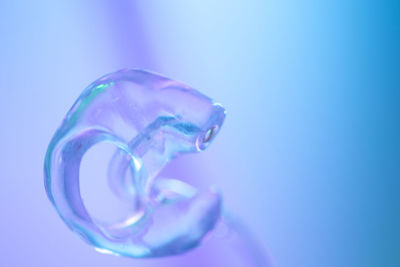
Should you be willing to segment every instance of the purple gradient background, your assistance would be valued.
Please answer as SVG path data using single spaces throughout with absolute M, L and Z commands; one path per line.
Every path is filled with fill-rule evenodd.
M 225 206 L 245 221 L 253 236 L 277 266 L 317 267 L 342 266 L 400 266 L 400 181 L 399 102 L 400 98 L 399 33 L 400 10 L 398 1 L 296 1 L 52 1 L 25 1 L 0 2 L 0 76 L 1 103 L 0 108 L 0 171 L 2 182 L 0 189 L 0 266 L 250 266 L 251 251 L 244 249 L 248 243 L 244 240 L 206 242 L 205 246 L 184 255 L 165 259 L 136 260 L 99 254 L 80 240 L 66 228 L 46 197 L 43 184 L 43 161 L 48 142 L 73 102 L 87 85 L 104 74 L 123 68 L 146 68 L 185 82 L 225 105 L 228 115 L 222 130 L 210 148 L 203 153 L 182 158 L 169 167 L 167 173 L 202 185 L 217 184 L 223 193 Z

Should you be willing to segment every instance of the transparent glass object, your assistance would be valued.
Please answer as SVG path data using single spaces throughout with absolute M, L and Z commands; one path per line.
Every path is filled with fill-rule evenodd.
M 105 76 L 94 82 L 85 89 L 69 111 L 50 142 L 45 159 L 45 188 L 49 198 L 63 220 L 78 235 L 101 252 L 132 257 L 157 257 L 178 254 L 198 245 L 206 234 L 216 225 L 221 213 L 221 196 L 212 190 L 201 192 L 181 181 L 156 177 L 161 169 L 172 159 L 184 153 L 198 152 L 205 149 L 212 141 L 219 130 L 225 117 L 225 110 L 221 105 L 188 86 L 153 73 L 141 70 L 123 70 Z M 115 145 L 115 151 L 108 164 L 107 176 L 109 188 L 115 195 L 129 207 L 122 220 L 109 222 L 98 219 L 89 212 L 82 197 L 80 187 L 80 166 L 85 153 L 94 146 L 103 143 Z

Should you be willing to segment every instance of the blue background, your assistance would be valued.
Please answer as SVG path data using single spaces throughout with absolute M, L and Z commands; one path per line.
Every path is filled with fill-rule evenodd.
M 206 184 L 215 184 L 222 190 L 225 206 L 243 220 L 266 254 L 276 266 L 318 267 L 323 266 L 400 266 L 400 129 L 399 125 L 400 77 L 400 5 L 398 1 L 191 1 L 0 1 L 0 179 L 0 266 L 235 266 L 234 252 L 230 255 L 215 247 L 211 250 L 200 249 L 182 256 L 153 260 L 135 260 L 99 254 L 70 232 L 58 216 L 45 195 L 43 183 L 43 159 L 50 139 L 73 102 L 87 85 L 104 74 L 123 68 L 146 68 L 185 82 L 224 104 L 228 112 L 224 126 L 212 146 L 203 153 L 185 157 L 174 163 L 172 172 Z

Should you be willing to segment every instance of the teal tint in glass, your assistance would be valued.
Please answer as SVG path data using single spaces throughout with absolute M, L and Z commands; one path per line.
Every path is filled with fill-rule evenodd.
M 66 224 L 83 239 L 101 252 L 133 257 L 154 257 L 178 254 L 196 246 L 209 231 L 214 227 L 220 216 L 221 206 L 221 196 L 215 191 L 201 192 L 181 181 L 156 177 L 161 169 L 172 159 L 184 153 L 198 152 L 206 148 L 219 130 L 225 117 L 225 111 L 223 107 L 197 91 L 183 84 L 146 71 L 138 70 L 123 70 L 102 77 L 86 88 L 69 111 L 50 143 L 45 158 L 45 187 L 49 198 Z M 93 147 L 107 144 L 115 149 L 107 165 L 107 178 L 108 188 L 117 199 L 126 207 L 122 216 L 109 220 L 95 216 L 88 208 L 83 197 L 80 178 L 82 163 Z M 97 185 L 93 183 L 93 190 L 97 190 Z

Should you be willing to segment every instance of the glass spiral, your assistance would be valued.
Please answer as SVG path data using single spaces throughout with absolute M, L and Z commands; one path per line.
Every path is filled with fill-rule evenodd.
M 214 227 L 220 216 L 221 208 L 221 196 L 212 190 L 200 193 L 196 189 L 182 181 L 156 177 L 161 169 L 172 159 L 184 153 L 198 152 L 205 149 L 211 142 L 219 131 L 225 117 L 225 110 L 221 105 L 188 86 L 153 73 L 141 70 L 121 70 L 98 79 L 85 89 L 69 111 L 50 142 L 45 158 L 45 186 L 48 197 L 68 227 L 101 252 L 133 257 L 157 257 L 178 254 L 198 245 L 206 234 Z M 129 206 L 128 211 L 119 222 L 106 223 L 94 217 L 87 208 L 81 194 L 80 185 L 80 166 L 85 153 L 94 146 L 103 143 L 115 145 L 115 151 L 108 165 L 108 183 L 112 192 Z

